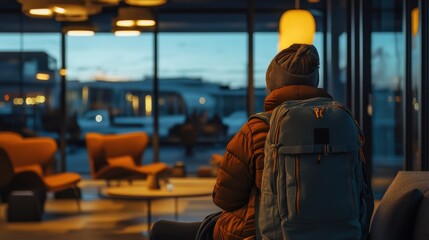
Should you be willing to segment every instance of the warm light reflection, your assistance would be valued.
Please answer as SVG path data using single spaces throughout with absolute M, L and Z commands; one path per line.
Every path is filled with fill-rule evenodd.
M 34 98 L 28 97 L 27 97 L 25 101 L 26 105 L 34 105 L 36 103 Z
M 38 73 L 37 72 L 36 77 L 37 80 L 46 81 L 50 79 L 50 74 L 44 73 Z
M 51 16 L 52 14 L 52 10 L 51 10 L 47 8 L 41 8 L 37 9 L 31 9 L 29 10 L 29 14 L 37 16 Z
M 22 105 L 24 102 L 23 98 L 14 98 L 13 102 L 15 106 L 16 105 Z
M 120 37 L 127 37 L 138 36 L 140 35 L 140 31 L 136 30 L 119 30 L 114 32 L 114 35 Z
M 39 95 L 40 96 L 36 96 L 35 101 L 37 103 L 44 103 L 46 99 L 45 96 Z
M 5 96 L 4 94 L 4 99 L 6 102 L 10 100 L 10 95 L 6 94 Z
M 146 95 L 145 98 L 145 108 L 146 116 L 150 116 L 152 111 L 152 97 L 150 95 Z
M 153 20 L 138 20 L 137 22 L 137 26 L 153 26 L 157 23 Z
M 59 74 L 62 76 L 66 76 L 67 72 L 67 70 L 65 69 L 60 69 Z
M 132 20 L 120 20 L 116 22 L 116 25 L 122 27 L 129 27 L 134 26 L 134 21 Z
M 85 85 L 82 89 L 82 101 L 84 105 L 87 105 L 88 103 L 89 92 L 89 88 L 86 86 Z
M 133 98 L 133 95 L 131 93 L 127 93 L 126 96 L 126 100 L 130 102 L 132 102 Z
M 94 31 L 90 30 L 69 30 L 67 33 L 67 35 L 72 36 L 84 37 L 89 36 L 94 36 Z
M 136 115 L 138 114 L 139 104 L 139 100 L 138 96 L 133 96 L 132 101 L 132 106 L 134 114 Z
M 67 11 L 63 8 L 61 7 L 56 7 L 58 6 L 54 7 L 54 12 L 58 13 L 59 14 L 63 14 Z
M 411 23 L 412 35 L 415 36 L 418 34 L 419 26 L 419 10 L 418 8 L 414 8 L 411 13 Z
M 125 0 L 126 3 L 130 5 L 145 6 L 156 6 L 164 4 L 168 1 L 166 0 Z

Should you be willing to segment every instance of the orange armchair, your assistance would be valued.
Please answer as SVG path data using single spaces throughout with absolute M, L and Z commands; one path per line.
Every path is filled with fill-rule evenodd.
M 27 189 L 39 188 L 45 191 L 51 191 L 55 192 L 71 188 L 75 190 L 75 195 L 79 208 L 80 208 L 78 196 L 78 187 L 77 185 L 81 178 L 79 174 L 69 172 L 52 174 L 46 174 L 46 168 L 52 161 L 57 150 L 57 146 L 54 139 L 47 137 L 39 137 L 23 138 L 18 134 L 11 132 L 0 132 L 0 148 L 4 150 L 4 154 L 2 154 L 3 162 L 10 161 L 14 175 L 15 175 L 12 188 Z
M 137 179 L 144 179 L 149 175 L 155 175 L 166 174 L 169 167 L 164 163 L 153 163 L 142 165 L 143 154 L 149 142 L 149 136 L 143 132 L 130 132 L 132 133 L 111 134 L 87 133 L 85 137 L 91 170 L 91 174 L 94 179 L 104 179 L 108 181 L 111 180 L 119 180 L 124 179 L 128 180 Z

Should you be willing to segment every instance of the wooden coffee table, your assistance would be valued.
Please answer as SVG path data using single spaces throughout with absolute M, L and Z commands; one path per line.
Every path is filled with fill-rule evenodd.
M 215 182 L 215 178 L 178 178 L 169 180 L 172 185 L 172 189 L 168 189 L 164 186 L 158 190 L 147 189 L 146 182 L 138 185 L 113 187 L 105 187 L 100 189 L 100 193 L 101 195 L 109 198 L 127 200 L 133 200 L 146 201 L 147 205 L 147 225 L 149 230 L 151 226 L 151 204 L 152 200 L 171 198 L 175 199 L 175 218 L 177 221 L 178 215 L 178 198 L 187 198 L 205 196 L 211 196 Z

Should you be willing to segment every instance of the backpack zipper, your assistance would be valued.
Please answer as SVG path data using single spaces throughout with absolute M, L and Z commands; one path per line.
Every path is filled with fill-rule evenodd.
M 300 214 L 300 160 L 299 162 L 300 158 L 299 155 L 295 155 L 295 174 L 296 188 L 295 205 L 296 211 L 296 215 L 299 216 Z
M 280 128 L 279 124 L 280 125 L 283 119 L 287 114 L 290 111 L 286 111 L 279 119 L 276 126 L 278 126 L 277 127 L 274 139 L 275 139 L 274 144 L 272 144 L 272 147 L 274 147 L 273 154 L 274 163 L 273 164 L 273 173 L 271 176 L 271 183 L 275 182 L 277 178 L 277 163 L 278 147 Z M 273 188 L 273 184 L 271 185 L 272 189 L 273 194 L 277 194 L 277 189 Z

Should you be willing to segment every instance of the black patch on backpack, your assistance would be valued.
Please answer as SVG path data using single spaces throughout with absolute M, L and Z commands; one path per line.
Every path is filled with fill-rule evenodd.
M 329 135 L 329 128 L 315 128 L 314 131 L 314 144 L 329 144 L 330 140 Z

